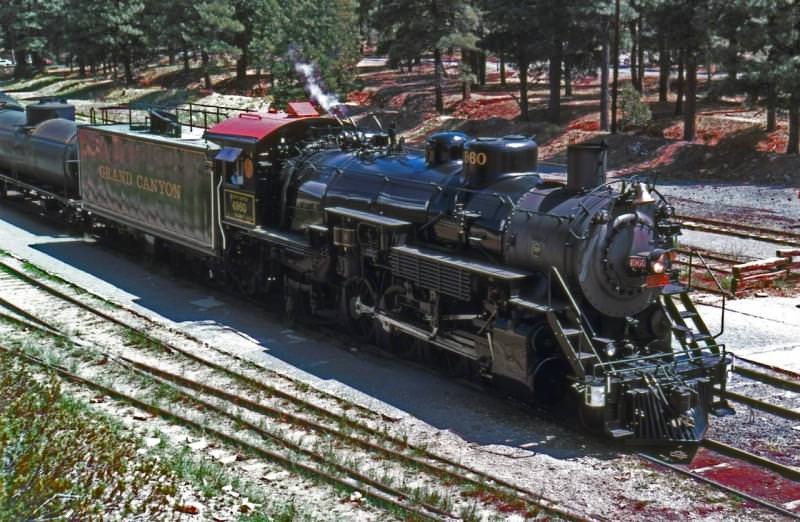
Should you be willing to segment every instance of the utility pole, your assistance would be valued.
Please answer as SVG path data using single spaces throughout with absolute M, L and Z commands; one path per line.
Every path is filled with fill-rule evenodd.
M 620 0 L 615 0 L 615 33 L 613 49 L 614 61 L 612 95 L 611 122 L 611 133 L 616 133 L 618 129 L 617 120 L 617 103 L 618 91 L 619 69 L 619 57 L 620 35 Z

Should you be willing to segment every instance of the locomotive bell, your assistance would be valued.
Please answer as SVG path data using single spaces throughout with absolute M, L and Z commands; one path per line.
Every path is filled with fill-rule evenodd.
M 465 144 L 463 153 L 464 167 L 463 173 L 466 184 L 469 188 L 478 189 L 488 186 L 506 174 L 517 173 L 535 172 L 538 165 L 538 146 L 533 139 L 517 135 L 512 135 L 501 138 L 477 138 L 469 141 Z
M 567 187 L 569 191 L 580 192 L 590 190 L 605 183 L 606 177 L 607 145 L 605 141 L 594 144 L 575 144 L 567 146 Z
M 642 205 L 652 203 L 656 201 L 648 189 L 647 184 L 643 182 L 639 182 L 635 187 L 635 195 L 634 204 L 638 205 Z
M 446 132 L 437 132 L 427 138 L 425 151 L 427 164 L 431 166 L 436 166 L 453 161 L 457 161 L 462 159 L 464 145 L 467 140 L 467 135 L 461 132 L 451 131 Z

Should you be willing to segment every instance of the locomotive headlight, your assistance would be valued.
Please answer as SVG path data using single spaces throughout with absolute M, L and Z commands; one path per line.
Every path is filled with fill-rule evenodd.
M 650 255 L 649 267 L 649 272 L 652 274 L 662 274 L 666 271 L 668 264 L 670 256 L 669 252 L 665 252 L 659 249 L 655 251 Z
M 610 342 L 605 345 L 605 350 L 606 356 L 610 359 L 614 357 L 617 354 L 618 350 L 616 344 L 612 342 Z

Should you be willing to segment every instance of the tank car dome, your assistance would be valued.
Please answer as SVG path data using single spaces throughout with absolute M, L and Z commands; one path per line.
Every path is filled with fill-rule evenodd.
M 538 164 L 538 146 L 532 138 L 518 135 L 511 135 L 500 138 L 480 137 L 467 142 L 464 147 L 464 179 L 471 188 L 481 188 L 494 182 L 505 174 L 531 172 L 536 171 Z
M 27 121 L 27 125 L 33 126 L 50 119 L 60 118 L 72 121 L 75 121 L 75 106 L 62 101 L 49 101 L 43 100 L 31 105 L 26 106 Z
M 426 141 L 426 160 L 429 165 L 434 166 L 454 161 L 462 160 L 464 145 L 468 141 L 468 136 L 462 132 L 452 131 L 436 132 L 429 136 Z
M 51 119 L 43 122 L 36 127 L 31 134 L 36 137 L 49 140 L 55 142 L 66 144 L 74 141 L 77 134 L 77 125 L 72 121 L 59 118 L 60 119 Z

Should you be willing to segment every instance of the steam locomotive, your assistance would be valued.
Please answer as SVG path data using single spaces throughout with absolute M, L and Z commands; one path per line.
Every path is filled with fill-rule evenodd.
M 699 442 L 725 386 L 729 355 L 708 331 L 671 264 L 675 237 L 681 232 L 672 208 L 646 179 L 606 181 L 604 143 L 570 145 L 565 179 L 539 172 L 537 143 L 529 137 L 471 138 L 455 131 L 431 134 L 423 152 L 409 150 L 390 132 L 368 132 L 318 113 L 310 103 L 291 103 L 286 112 L 242 113 L 200 131 L 180 124 L 174 114 L 153 110 L 146 122 L 75 124 L 73 107 L 61 102 L 44 102 L 21 108 L 7 105 L 0 113 L 0 163 L 3 197 L 7 187 L 38 198 L 99 234 L 127 234 L 141 240 L 148 248 L 190 257 L 193 266 L 251 296 L 282 292 L 287 318 L 325 318 L 343 324 L 353 335 L 404 354 L 442 362 L 448 370 L 490 380 L 536 403 L 570 405 L 588 428 L 613 438 L 642 443 Z

